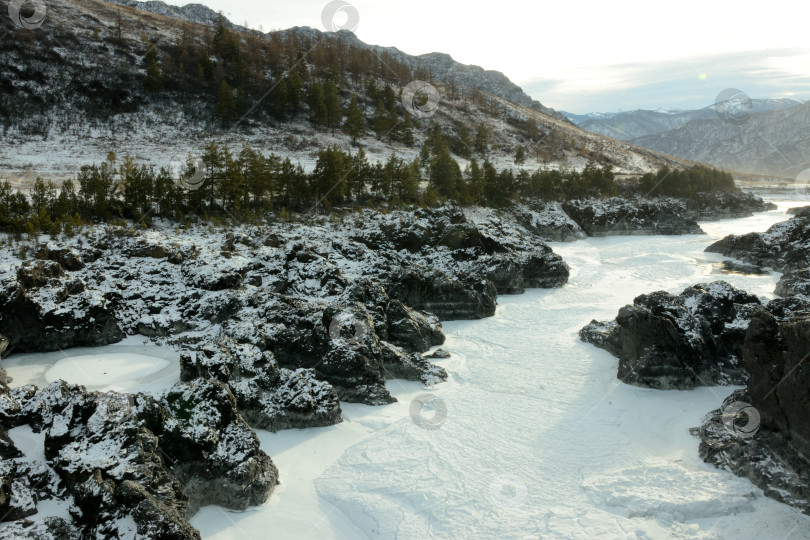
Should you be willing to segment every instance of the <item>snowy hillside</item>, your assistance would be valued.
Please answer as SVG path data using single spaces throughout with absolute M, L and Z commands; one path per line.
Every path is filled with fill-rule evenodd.
M 233 32 L 226 41 L 239 49 L 248 74 L 224 57 L 199 55 L 222 39 L 216 28 L 188 21 L 211 21 L 212 14 L 200 7 L 168 8 L 154 1 L 145 6 L 160 15 L 94 0 L 59 0 L 49 3 L 47 23 L 33 34 L 19 31 L 6 18 L 0 23 L 10 36 L 0 44 L 0 69 L 6 91 L 0 98 L 0 119 L 4 132 L 4 147 L 0 156 L 0 177 L 18 185 L 29 185 L 37 176 L 57 180 L 73 178 L 82 165 L 102 162 L 111 150 L 163 168 L 177 155 L 198 154 L 211 140 L 239 151 L 244 145 L 281 155 L 311 170 L 318 150 L 332 143 L 349 150 L 352 139 L 335 125 L 344 123 L 352 94 L 356 94 L 367 128 L 358 141 L 372 161 L 383 161 L 393 152 L 409 160 L 415 156 L 432 125 L 439 125 L 452 140 L 451 150 L 463 169 L 471 157 L 487 158 L 499 169 L 514 167 L 517 148 L 524 147 L 527 160 L 520 166 L 532 171 L 540 167 L 581 169 L 591 159 L 614 166 L 617 173 L 642 173 L 682 162 L 584 131 L 532 99 L 500 73 L 462 65 L 439 53 L 414 58 L 394 49 L 365 45 L 349 32 L 327 33 L 301 28 L 267 34 Z M 402 123 L 408 111 L 401 102 L 401 89 L 416 78 L 430 81 L 440 97 L 438 108 L 429 115 L 412 114 L 414 140 L 409 144 L 394 140 L 389 131 L 374 131 L 380 100 L 367 89 L 372 79 L 380 90 L 390 85 L 395 99 L 388 109 Z M 345 59 L 336 84 L 342 112 L 333 127 L 313 124 L 310 102 L 312 83 L 330 80 L 331 59 Z M 223 74 L 233 89 L 235 114 L 225 123 L 219 121 L 221 91 L 218 82 Z M 481 125 L 489 134 L 483 152 L 471 152 L 472 140 Z M 275 95 L 283 87 L 300 93 L 294 108 L 288 111 L 283 97 Z M 294 88 L 290 68 L 294 66 L 303 82 Z M 163 89 L 146 89 L 150 81 Z M 391 77 L 392 65 L 399 75 Z

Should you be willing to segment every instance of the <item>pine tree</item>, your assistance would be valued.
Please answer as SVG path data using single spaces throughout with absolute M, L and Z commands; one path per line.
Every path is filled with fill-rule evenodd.
M 345 196 L 347 189 L 347 175 L 350 165 L 346 161 L 346 155 L 337 147 L 331 147 L 319 152 L 315 168 L 311 176 L 312 190 L 316 205 L 320 205 L 327 196 L 333 200 L 338 200 Z
M 390 138 L 391 132 L 396 124 L 396 119 L 392 117 L 390 111 L 388 111 L 385 105 L 384 100 L 380 99 L 378 101 L 373 120 L 373 128 L 378 138 Z
M 483 156 L 487 154 L 489 147 L 489 132 L 486 126 L 482 122 L 477 128 L 474 144 L 474 148 L 476 152 Z
M 313 127 L 317 128 L 327 123 L 328 119 L 328 113 L 324 93 L 323 85 L 319 82 L 314 82 L 310 84 L 308 95 L 308 104 L 310 111 L 310 120 L 312 123 Z
M 459 185 L 461 182 L 461 172 L 457 163 L 451 156 L 449 150 L 445 147 L 439 154 L 434 157 L 430 164 L 430 183 L 435 189 L 440 196 L 450 198 L 456 197 L 459 191 Z
M 216 111 L 216 116 L 222 125 L 226 126 L 232 122 L 236 108 L 233 91 L 228 83 L 223 79 L 220 84 L 218 100 Z
M 325 84 L 323 89 L 324 95 L 324 103 L 326 110 L 326 125 L 333 129 L 339 127 L 343 116 L 342 107 L 338 89 L 332 80 L 328 80 Z
M 158 60 L 157 50 L 154 44 L 149 43 L 147 52 L 144 56 L 144 60 L 146 67 L 146 77 L 144 81 L 144 87 L 146 91 L 154 93 L 160 92 L 163 88 L 163 77 Z
M 526 154 L 525 150 L 523 146 L 518 146 L 515 155 L 515 164 L 519 165 L 523 165 L 525 162 L 526 158 Z
M 356 145 L 359 139 L 365 135 L 366 127 L 365 118 L 363 113 L 359 106 L 356 94 L 352 94 L 352 97 L 346 113 L 347 118 L 344 124 L 344 132 L 351 137 L 352 144 Z

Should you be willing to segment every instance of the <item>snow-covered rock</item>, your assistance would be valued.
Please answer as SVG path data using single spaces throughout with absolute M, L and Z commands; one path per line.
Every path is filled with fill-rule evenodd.
M 269 457 L 260 449 L 258 439 L 239 414 L 235 399 L 228 387 L 217 381 L 198 379 L 189 383 L 179 383 L 158 399 L 148 395 L 87 392 L 85 388 L 60 381 L 40 390 L 29 385 L 11 390 L 4 388 L 0 408 L 0 424 L 5 428 L 30 425 L 35 433 L 45 432 L 40 451 L 46 462 L 27 456 L 6 456 L 0 463 L 0 502 L 6 509 L 3 520 L 16 520 L 36 512 L 40 500 L 61 501 L 69 510 L 68 521 L 22 522 L 2 533 L 36 537 L 35 530 L 60 537 L 106 538 L 138 537 L 184 539 L 199 538 L 199 533 L 186 521 L 202 505 L 215 504 L 238 510 L 265 502 L 277 483 L 278 472 Z M 8 478 L 10 490 L 3 489 Z
M 569 201 L 563 204 L 564 211 L 590 236 L 635 235 L 655 235 L 704 234 L 694 218 L 688 216 L 685 200 L 667 199 L 623 198 L 615 197 L 608 199 L 590 199 Z
M 706 248 L 706 252 L 714 252 L 738 259 L 751 264 L 772 268 L 779 271 L 799 270 L 810 266 L 810 215 L 800 214 L 791 219 L 774 225 L 766 233 L 750 233 L 743 235 L 731 235 L 718 241 Z
M 747 373 L 742 365 L 742 347 L 746 329 L 756 307 L 760 306 L 759 298 L 719 281 L 690 287 L 677 296 L 661 291 L 637 297 L 632 304 L 621 309 L 614 322 L 600 322 L 594 321 L 580 331 L 581 339 L 604 349 L 619 357 L 618 379 L 629 384 L 662 389 L 679 389 L 722 384 L 741 384 L 747 379 Z

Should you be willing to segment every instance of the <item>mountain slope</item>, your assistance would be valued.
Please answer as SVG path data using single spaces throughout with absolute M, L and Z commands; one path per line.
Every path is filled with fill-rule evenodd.
M 690 122 L 679 128 L 662 133 L 642 137 L 633 140 L 634 144 L 686 159 L 702 162 L 742 172 L 793 178 L 802 171 L 810 167 L 810 132 L 807 128 L 810 123 L 810 103 L 805 103 L 788 109 L 754 113 L 741 125 L 725 122 L 717 118 Z
M 582 130 L 530 98 L 501 74 L 455 63 L 446 54 L 412 58 L 395 49 L 365 45 L 349 32 L 325 33 L 303 27 L 269 34 L 229 32 L 169 16 L 93 0 L 52 0 L 45 25 L 34 31 L 19 31 L 4 17 L 0 25 L 9 35 L 0 45 L 0 120 L 5 136 L 0 162 L 0 176 L 25 184 L 38 176 L 54 179 L 73 178 L 82 165 L 104 161 L 111 150 L 163 168 L 177 155 L 198 154 L 212 140 L 237 152 L 245 145 L 287 157 L 311 171 L 319 151 L 330 144 L 352 150 L 351 138 L 340 129 L 353 94 L 358 98 L 366 133 L 357 140 L 372 161 L 385 161 L 393 151 L 408 160 L 415 159 L 432 126 L 441 127 L 463 169 L 472 157 L 487 158 L 499 169 L 515 167 L 515 149 L 524 146 L 527 159 L 522 168 L 583 168 L 590 159 L 614 166 L 619 174 L 645 173 L 665 165 L 689 164 Z M 433 116 L 409 118 L 399 99 L 400 90 L 411 80 L 430 78 L 441 95 L 440 105 Z M 338 102 L 343 111 L 331 126 L 314 123 L 313 94 L 336 80 Z M 396 118 L 397 125 L 412 121 L 413 142 L 398 141 L 389 131 L 374 132 L 387 115 Z M 234 90 L 227 123 L 223 123 L 222 83 L 228 82 Z M 294 71 L 301 79 L 294 107 L 289 102 L 290 73 Z M 473 151 L 472 139 L 481 127 L 488 133 L 484 151 Z M 150 75 L 162 79 L 162 89 L 146 89 Z M 388 111 L 379 111 L 381 101 L 391 100 Z M 378 85 L 373 96 L 368 86 Z

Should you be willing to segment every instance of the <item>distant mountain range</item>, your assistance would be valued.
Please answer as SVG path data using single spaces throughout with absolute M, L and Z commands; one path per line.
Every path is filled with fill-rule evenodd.
M 717 115 L 714 105 L 701 109 L 690 111 L 661 109 L 657 110 L 639 110 L 616 113 L 595 113 L 580 115 L 562 112 L 572 121 L 583 129 L 652 150 L 685 159 L 706 163 L 740 172 L 792 178 L 810 166 L 810 104 L 790 99 L 753 99 L 751 116 L 744 122 L 737 124 L 724 121 Z
M 646 110 L 641 109 L 632 111 L 612 113 L 593 113 L 582 115 L 560 111 L 568 118 L 581 128 L 616 139 L 629 142 L 641 137 L 676 129 L 694 120 L 710 120 L 718 118 L 713 105 L 697 110 L 678 110 L 668 109 Z M 788 109 L 801 104 L 802 102 L 790 99 L 755 99 L 751 101 L 754 113 Z

